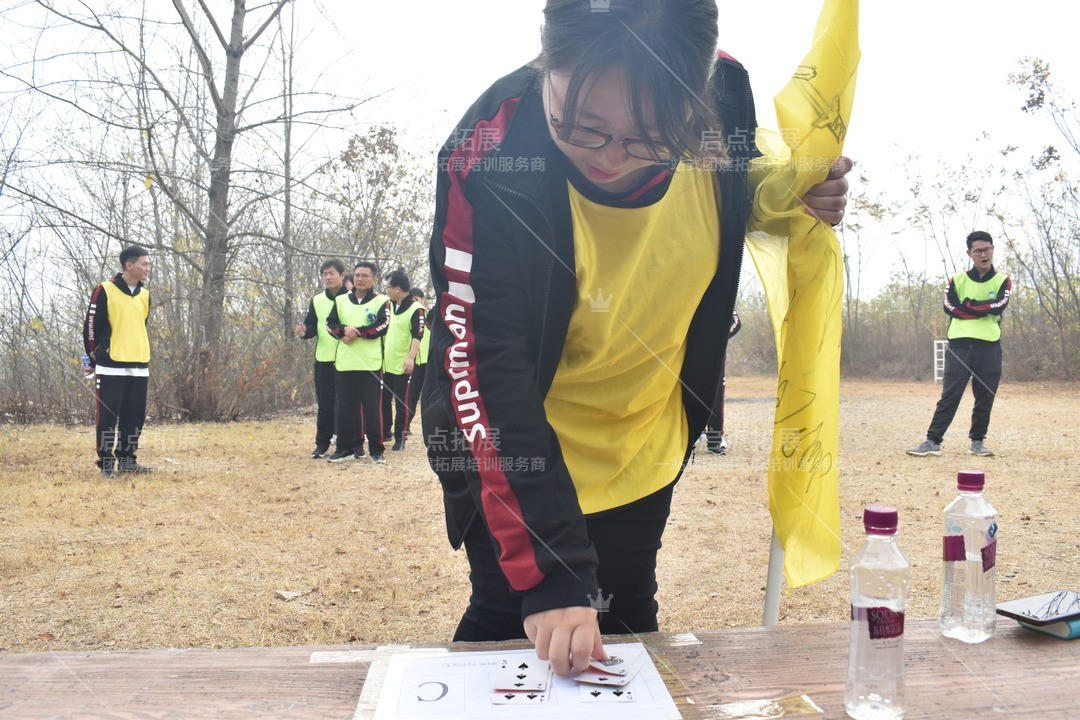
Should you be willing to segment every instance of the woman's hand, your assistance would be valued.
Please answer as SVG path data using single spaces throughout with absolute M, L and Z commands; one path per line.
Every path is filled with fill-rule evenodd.
M 560 676 L 578 675 L 589 666 L 590 659 L 607 660 L 608 656 L 603 647 L 597 619 L 597 611 L 589 607 L 566 607 L 535 613 L 525 618 L 524 629 L 529 639 L 533 642 L 539 659 L 550 661 L 553 671 Z
M 802 201 L 808 214 L 822 221 L 835 226 L 843 219 L 847 202 L 847 193 L 849 184 L 845 176 L 853 167 L 852 159 L 842 155 L 834 163 L 825 181 L 814 186 L 803 196 Z

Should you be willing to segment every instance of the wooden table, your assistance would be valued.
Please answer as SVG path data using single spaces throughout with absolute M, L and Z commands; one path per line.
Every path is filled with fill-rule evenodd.
M 165 650 L 95 653 L 41 653 L 0 656 L 0 718 L 353 718 L 372 659 L 389 654 L 369 645 L 221 650 Z M 643 636 L 685 718 L 740 718 L 740 708 L 786 700 L 789 712 L 808 705 L 797 698 L 805 695 L 824 712 L 806 717 L 844 718 L 843 695 L 847 663 L 848 624 L 759 627 Z M 995 638 L 976 646 L 941 638 L 934 620 L 908 620 L 906 639 L 908 718 L 1080 718 L 1080 641 L 1063 641 L 1034 633 L 1002 618 Z M 451 650 L 521 647 L 520 643 L 493 645 L 450 645 Z M 329 659 L 325 652 L 347 652 L 337 662 L 311 662 Z

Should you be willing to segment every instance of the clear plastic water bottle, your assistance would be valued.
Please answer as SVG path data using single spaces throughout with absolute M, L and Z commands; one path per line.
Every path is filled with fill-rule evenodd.
M 996 546 L 998 528 L 998 514 L 983 496 L 984 473 L 980 471 L 960 471 L 957 477 L 959 496 L 944 509 L 945 531 L 943 542 L 943 587 L 939 618 L 942 635 L 971 643 L 982 642 L 992 636 L 996 623 L 995 586 Z
M 851 628 L 849 665 L 845 696 L 845 708 L 849 716 L 861 720 L 903 718 L 905 689 L 903 637 L 907 587 L 910 562 L 895 541 L 898 519 L 897 511 L 892 507 L 873 505 L 866 508 L 864 514 L 865 543 L 853 555 L 850 565 L 851 589 Z

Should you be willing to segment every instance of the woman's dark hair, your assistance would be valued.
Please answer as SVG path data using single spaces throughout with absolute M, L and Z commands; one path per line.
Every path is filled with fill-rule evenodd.
M 718 31 L 718 10 L 715 0 L 548 0 L 545 7 L 541 55 L 534 64 L 542 73 L 570 74 L 561 134 L 576 124 L 579 91 L 585 81 L 615 66 L 624 69 L 630 88 L 632 116 L 637 127 L 655 126 L 657 136 L 676 157 L 701 154 L 703 132 L 720 128 L 710 90 L 711 74 L 715 66 Z

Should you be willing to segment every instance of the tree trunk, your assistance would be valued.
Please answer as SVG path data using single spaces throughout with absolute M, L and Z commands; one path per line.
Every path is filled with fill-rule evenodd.
M 223 349 L 222 336 L 229 237 L 228 201 L 233 145 L 237 131 L 236 112 L 239 85 L 240 65 L 244 52 L 243 28 L 246 13 L 245 0 L 234 0 L 229 45 L 227 49 L 224 86 L 217 109 L 216 138 L 211 166 L 202 283 L 200 298 L 200 314 L 203 344 L 198 354 L 199 391 L 192 409 L 194 419 L 214 419 L 218 416 L 221 377 L 218 371 Z

